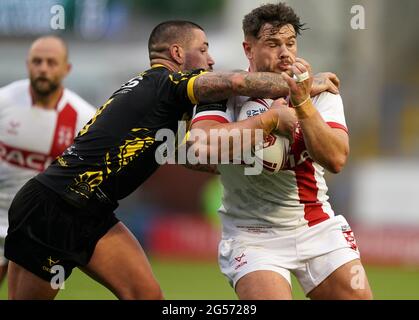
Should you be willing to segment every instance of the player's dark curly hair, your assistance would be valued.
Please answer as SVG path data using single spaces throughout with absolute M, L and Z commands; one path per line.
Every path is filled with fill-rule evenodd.
M 244 17 L 242 26 L 245 37 L 250 36 L 257 38 L 259 37 L 259 33 L 261 28 L 264 24 L 268 23 L 275 27 L 275 28 L 279 28 L 285 25 L 290 24 L 293 26 L 297 34 L 299 35 L 301 31 L 306 29 L 303 28 L 305 24 L 301 23 L 299 18 L 291 7 L 288 6 L 284 3 L 279 3 L 277 4 L 266 4 L 254 9 L 248 14 Z
M 163 22 L 156 26 L 152 31 L 149 38 L 148 44 L 148 48 L 150 56 L 152 52 L 158 52 L 163 50 L 172 43 L 189 41 L 192 37 L 189 31 L 193 29 L 199 29 L 204 31 L 202 27 L 195 23 L 190 21 L 178 20 L 172 20 Z

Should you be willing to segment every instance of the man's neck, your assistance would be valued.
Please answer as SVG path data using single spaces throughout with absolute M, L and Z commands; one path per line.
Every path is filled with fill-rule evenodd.
M 32 98 L 32 102 L 35 106 L 51 110 L 55 109 L 63 93 L 64 88 L 60 85 L 56 90 L 45 96 L 44 95 L 40 95 L 35 92 L 32 87 L 30 89 Z
M 176 63 L 172 61 L 165 59 L 160 58 L 156 58 L 149 61 L 151 66 L 156 65 L 162 65 L 168 69 L 173 72 L 177 72 L 181 71 L 181 67 Z

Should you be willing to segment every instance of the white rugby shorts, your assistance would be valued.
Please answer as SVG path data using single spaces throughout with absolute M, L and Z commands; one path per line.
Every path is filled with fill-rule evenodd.
M 223 215 L 223 236 L 219 246 L 219 263 L 221 271 L 229 280 L 230 284 L 234 288 L 240 278 L 253 271 L 268 270 L 279 273 L 291 284 L 290 271 L 296 276 L 306 295 L 338 268 L 348 262 L 360 258 L 360 254 L 351 228 L 343 216 L 334 216 L 312 227 L 306 225 L 290 230 L 282 230 L 264 226 L 244 226 L 233 218 Z

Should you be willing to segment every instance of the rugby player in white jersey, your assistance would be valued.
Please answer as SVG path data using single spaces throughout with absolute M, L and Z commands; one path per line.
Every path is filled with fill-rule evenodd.
M 353 234 L 345 218 L 335 214 L 328 201 L 327 188 L 324 177 L 324 169 L 334 173 L 341 171 L 346 162 L 349 152 L 349 142 L 341 95 L 324 92 L 309 99 L 312 80 L 310 65 L 302 59 L 297 58 L 297 45 L 296 38 L 303 26 L 294 11 L 283 3 L 260 6 L 244 17 L 243 24 L 245 39 L 243 47 L 250 64 L 250 71 L 266 71 L 282 73 L 289 86 L 291 104 L 284 106 L 284 98 L 275 103 L 283 108 L 284 129 L 289 128 L 289 119 L 296 116 L 297 124 L 290 133 L 293 138 L 288 162 L 285 168 L 276 174 L 245 175 L 241 165 L 217 165 L 224 188 L 223 204 L 219 210 L 223 225 L 222 239 L 219 246 L 219 262 L 221 270 L 235 290 L 240 299 L 292 299 L 290 272 L 295 275 L 307 296 L 313 299 L 371 299 L 372 295 Z M 197 106 L 192 127 L 206 130 L 218 128 L 234 128 L 241 106 L 249 97 L 237 97 L 227 101 L 223 106 Z M 291 74 L 300 75 L 309 72 L 310 77 L 305 81 L 292 79 Z
M 4 257 L 4 241 L 7 233 L 8 223 L 8 210 L 11 202 L 17 192 L 25 182 L 43 170 L 72 143 L 76 134 L 90 119 L 94 114 L 96 109 L 73 92 L 63 87 L 62 81 L 70 71 L 71 65 L 68 61 L 68 54 L 66 44 L 60 38 L 53 36 L 45 36 L 35 40 L 30 48 L 26 61 L 29 79 L 14 82 L 0 89 L 0 283 L 3 279 L 7 269 L 7 261 Z

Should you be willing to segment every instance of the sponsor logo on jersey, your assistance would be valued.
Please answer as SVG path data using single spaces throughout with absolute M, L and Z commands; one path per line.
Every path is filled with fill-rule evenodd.
M 53 159 L 51 156 L 22 149 L 12 147 L 0 142 L 0 158 L 4 161 L 16 166 L 30 169 L 38 171 L 44 171 L 47 166 L 51 163 Z

